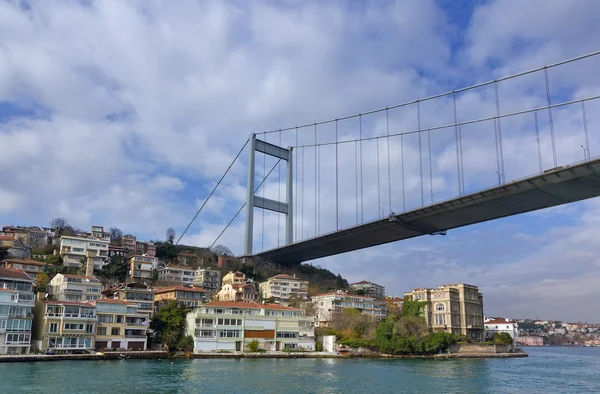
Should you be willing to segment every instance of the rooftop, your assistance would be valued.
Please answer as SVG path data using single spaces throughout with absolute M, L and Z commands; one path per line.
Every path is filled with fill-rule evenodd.
M 121 300 L 105 298 L 100 299 L 96 300 L 95 299 L 94 303 L 102 303 L 121 304 L 133 306 L 137 306 L 137 305 L 131 302 Z
M 256 302 L 243 302 L 221 301 L 213 301 L 208 303 L 202 305 L 202 306 L 213 307 L 225 307 L 234 308 L 257 309 L 285 310 L 288 311 L 300 311 L 300 309 L 288 307 L 277 304 L 260 304 Z
M 59 305 L 73 305 L 90 307 L 94 307 L 94 305 L 90 303 L 86 302 L 65 301 L 49 300 L 41 300 L 44 304 Z
M 156 291 L 157 294 L 160 294 L 172 291 L 176 291 L 178 290 L 183 291 L 187 291 L 201 293 L 208 292 L 208 290 L 203 289 L 205 288 L 197 287 L 175 286 L 171 286 L 173 287 L 165 287 L 157 288 Z
M 100 279 L 99 281 L 97 278 L 89 276 L 85 276 L 72 274 L 61 274 L 65 276 L 65 277 L 72 278 L 87 279 L 87 280 L 96 282 L 100 283 Z
M 11 278 L 25 280 L 29 282 L 33 281 L 26 272 L 20 269 L 17 269 L 5 267 L 0 267 L 0 277 Z
M 495 318 L 491 319 L 484 321 L 484 324 L 516 324 L 516 322 L 509 319 L 501 318 Z
M 9 263 L 26 264 L 31 265 L 43 266 L 47 265 L 47 263 L 34 260 L 26 259 L 6 259 L 1 262 L 6 263 L 4 262 Z
M 297 276 L 293 276 L 285 274 L 278 274 L 268 279 L 283 279 L 296 280 L 300 280 L 302 279 L 295 277 Z
M 373 300 L 375 299 L 373 297 L 357 295 L 355 294 L 351 294 L 340 292 L 331 292 L 327 293 L 319 294 L 312 297 L 332 296 L 344 296 L 356 298 L 361 298 Z
M 350 284 L 350 286 L 354 285 L 369 284 L 374 284 L 374 283 L 364 280 L 362 281 L 361 281 L 354 283 Z

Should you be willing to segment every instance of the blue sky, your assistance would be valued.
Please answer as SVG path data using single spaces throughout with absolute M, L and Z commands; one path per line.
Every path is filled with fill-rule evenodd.
M 250 133 L 314 122 L 413 100 L 598 50 L 600 4 L 596 0 L 562 1 L 365 1 L 347 8 L 342 3 L 315 1 L 200 2 L 189 0 L 172 2 L 38 1 L 23 9 L 16 0 L 0 3 L 0 156 L 4 165 L 0 175 L 0 225 L 45 225 L 57 215 L 84 229 L 94 225 L 116 226 L 143 239 L 161 239 L 169 225 L 181 232 Z M 385 285 L 391 295 L 417 287 L 464 281 L 481 286 L 488 315 L 600 321 L 600 310 L 588 308 L 582 299 L 598 297 L 600 260 L 594 234 L 600 229 L 600 203 L 593 200 L 453 231 L 444 237 L 425 237 L 312 262 L 354 280 L 368 279 Z M 200 246 L 209 245 L 244 200 L 246 174 L 245 153 L 183 241 Z M 463 128 L 465 181 L 467 191 L 492 185 L 496 178 L 492 123 Z M 532 117 L 518 117 L 503 124 L 507 180 L 538 171 Z M 553 102 L 599 94 L 598 57 L 550 72 Z M 452 130 L 432 133 L 432 183 L 436 200 L 456 195 L 455 157 L 452 150 Z M 581 160 L 583 137 L 580 108 L 570 107 L 553 112 L 560 163 Z M 500 85 L 502 112 L 545 105 L 543 74 Z M 365 220 L 379 216 L 378 204 L 389 207 L 387 179 L 382 182 L 378 199 L 375 186 L 377 145 L 363 145 Z M 334 153 L 326 146 L 320 150 L 320 210 L 317 221 L 321 232 L 336 229 L 332 192 Z M 340 161 L 348 166 L 340 177 L 341 216 L 348 226 L 355 218 L 354 147 L 340 147 Z M 482 89 L 457 97 L 458 119 L 473 119 L 495 113 L 493 91 Z M 406 192 L 411 204 L 420 204 L 417 139 L 406 138 Z M 266 214 L 264 238 L 262 234 L 262 213 L 256 212 L 255 248 L 274 246 L 284 237 L 282 220 Z M 314 233 L 314 151 L 305 149 L 305 230 Z M 451 122 L 451 101 L 442 98 L 421 106 L 423 128 Z M 392 210 L 400 211 L 399 140 L 393 139 L 391 146 Z M 416 128 L 415 107 L 389 113 L 392 132 Z M 600 139 L 595 134 L 600 106 L 596 100 L 587 107 L 591 155 L 600 153 Z M 243 216 L 220 240 L 237 252 L 242 251 Z M 552 164 L 546 113 L 540 113 L 541 146 L 544 168 Z M 381 135 L 386 132 L 382 113 L 363 118 L 364 135 Z M 352 138 L 359 132 L 356 119 L 340 123 L 340 135 Z M 280 196 L 277 170 L 264 188 L 267 198 Z M 387 178 L 387 144 L 379 144 L 381 177 Z M 332 140 L 334 131 L 331 124 L 319 128 L 318 141 Z M 425 197 L 430 196 L 428 159 L 425 155 Z M 282 146 L 295 143 L 293 133 L 282 134 Z M 300 134 L 300 143 L 313 143 L 314 133 Z M 276 133 L 268 141 L 280 143 Z

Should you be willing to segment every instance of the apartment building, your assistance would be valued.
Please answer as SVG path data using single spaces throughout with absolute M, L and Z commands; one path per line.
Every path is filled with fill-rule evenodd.
M 120 246 L 125 248 L 129 250 L 132 254 L 136 252 L 136 236 L 130 234 L 126 234 L 121 237 L 120 242 Z
M 245 274 L 241 272 L 236 272 L 230 271 L 225 275 L 223 277 L 222 282 L 222 286 L 226 285 L 227 284 L 244 284 L 246 281 L 246 276 Z
M 12 268 L 0 267 L 0 354 L 24 354 L 29 353 L 31 340 L 32 321 L 33 317 L 32 312 L 32 307 L 34 306 L 33 281 L 24 271 Z
M 194 308 L 205 302 L 210 301 L 210 293 L 206 290 L 200 287 L 184 286 L 175 286 L 171 287 L 157 288 L 155 291 L 154 303 L 157 310 L 168 303 L 173 300 L 177 301 L 190 308 Z
M 314 330 L 312 323 L 312 317 L 301 316 L 301 310 L 274 304 L 267 304 L 215 301 L 203 305 L 188 314 L 186 320 L 186 335 L 191 335 L 194 339 L 194 352 L 237 351 L 244 351 L 249 342 L 257 340 L 261 348 L 270 351 L 275 351 L 300 347 L 311 350 L 315 349 Z
M 32 333 L 32 342 L 34 348 L 45 353 L 49 352 L 56 353 L 68 353 L 93 350 L 97 321 L 95 306 L 91 303 L 72 302 L 68 301 L 44 300 L 39 299 L 36 303 L 34 309 L 34 323 Z
M 111 258 L 117 256 L 125 258 L 130 255 L 130 251 L 127 249 L 120 246 L 117 246 L 109 245 L 108 254 L 109 258 Z
M 38 273 L 43 273 L 47 263 L 34 260 L 24 259 L 7 259 L 0 262 L 0 267 L 4 267 L 23 270 L 28 274 L 30 278 L 34 280 Z
M 116 286 L 103 290 L 102 293 L 103 297 L 111 299 L 115 299 L 129 302 L 138 306 L 138 311 L 148 316 L 148 321 L 152 318 L 154 307 L 154 301 L 155 291 L 149 286 L 143 283 L 137 282 L 131 283 L 122 283 Z
M 385 298 L 385 287 L 368 281 L 361 281 L 354 283 L 350 284 L 350 288 L 351 288 L 359 294 L 379 299 Z
M 60 236 L 60 255 L 62 256 L 64 265 L 69 266 L 80 267 L 84 264 L 90 265 L 95 269 L 100 269 L 104 264 L 108 256 L 109 242 L 100 239 L 75 236 Z
M 195 269 L 183 266 L 173 265 L 168 266 L 163 268 L 158 269 L 158 280 L 166 283 L 170 285 L 191 285 L 194 281 Z
M 158 268 L 158 257 L 146 256 L 135 255 L 128 258 L 127 263 L 129 267 L 129 280 L 132 282 L 139 282 L 150 281 L 152 278 L 152 271 Z
M 222 286 L 216 297 L 218 301 L 250 302 L 254 302 L 258 301 L 259 295 L 258 291 L 254 284 L 250 283 L 238 284 L 233 284 L 229 283 Z
M 139 255 L 145 255 L 153 257 L 156 256 L 156 247 L 153 243 L 136 241 L 136 249 L 135 253 Z
M 95 341 L 95 350 L 107 349 L 118 350 L 123 349 L 137 351 L 142 351 L 147 349 L 147 331 L 149 324 L 149 319 L 147 314 L 139 311 L 139 307 L 131 302 L 106 298 L 95 301 L 96 312 L 98 320 Z
M 490 318 L 484 320 L 485 334 L 485 339 L 491 339 L 495 333 L 508 333 L 515 341 L 519 335 L 518 323 L 509 319 L 501 318 Z
M 35 227 L 31 227 L 27 229 L 27 239 L 26 246 L 33 248 L 38 248 L 46 246 L 49 242 L 49 238 L 48 233 L 39 228 Z
M 344 291 L 338 290 L 338 291 L 316 295 L 311 298 L 317 310 L 316 319 L 316 325 L 321 327 L 328 326 L 331 321 L 334 314 L 341 313 L 346 309 L 355 309 L 365 315 L 380 319 L 384 319 L 387 315 L 384 301 L 377 302 L 373 297 L 361 296 L 354 294 L 349 294 Z
M 221 274 L 220 270 L 213 269 L 207 268 L 200 268 L 195 271 L 193 284 L 197 286 L 201 287 L 209 291 L 213 295 L 217 293 L 221 287 Z
M 484 340 L 485 332 L 484 328 L 483 297 L 476 286 L 465 284 L 453 284 L 449 285 L 441 285 L 434 289 L 424 288 L 418 288 L 404 294 L 406 299 L 424 301 L 424 309 L 423 313 L 430 331 L 444 331 L 468 336 L 470 340 L 480 341 Z
M 105 232 L 103 226 L 92 226 L 91 231 L 90 233 L 92 237 L 109 243 L 111 242 L 111 236 L 109 232 Z
M 52 296 L 53 299 L 61 301 L 71 301 L 78 302 L 93 301 L 100 298 L 102 289 L 102 283 L 97 279 L 93 277 L 70 274 L 56 274 L 51 280 L 47 288 L 48 294 Z
M 308 300 L 308 288 L 309 282 L 286 274 L 278 274 L 259 284 L 259 288 L 262 295 L 263 299 L 272 299 L 277 303 L 285 305 L 289 302 L 290 297 L 294 297 L 300 300 Z

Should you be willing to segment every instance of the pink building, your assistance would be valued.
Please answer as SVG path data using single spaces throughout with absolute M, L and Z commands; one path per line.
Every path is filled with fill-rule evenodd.
M 544 344 L 544 338 L 540 336 L 520 336 L 515 339 L 515 343 L 516 345 L 529 346 L 543 346 Z

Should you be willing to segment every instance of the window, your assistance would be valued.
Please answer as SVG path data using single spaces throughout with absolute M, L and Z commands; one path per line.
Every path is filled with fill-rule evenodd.
M 438 325 L 445 325 L 445 315 L 435 315 L 435 324 Z
M 217 314 L 224 314 L 224 309 L 214 309 L 214 313 Z
M 86 324 L 86 333 L 93 334 L 93 330 L 94 326 L 93 324 Z
M 113 315 L 107 315 L 99 314 L 98 317 L 98 322 L 103 323 L 112 323 L 113 321 Z
M 111 335 L 115 336 L 119 336 L 120 334 L 120 328 L 116 327 L 112 327 L 114 328 L 111 328 Z
M 97 330 L 97 335 L 106 335 L 106 327 L 98 327 Z
M 84 324 L 82 323 L 64 323 L 64 329 L 67 330 L 84 330 Z
M 218 325 L 242 325 L 242 320 L 240 319 L 217 319 L 218 321 Z
M 240 330 L 219 330 L 219 337 L 222 338 L 237 338 L 241 337 L 240 332 Z
M 277 338 L 296 338 L 298 337 L 298 333 L 296 332 L 277 332 Z
M 212 330 L 195 330 L 195 333 L 196 337 L 203 338 L 215 338 L 216 336 L 216 331 Z
M 435 310 L 438 311 L 445 311 L 445 304 L 441 303 L 437 303 L 436 305 L 435 303 Z
M 58 323 L 50 323 L 49 326 L 49 333 L 57 333 L 58 331 Z

